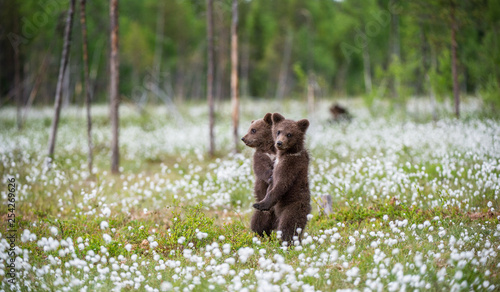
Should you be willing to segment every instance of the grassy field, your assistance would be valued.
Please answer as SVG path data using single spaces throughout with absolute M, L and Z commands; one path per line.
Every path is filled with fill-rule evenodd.
M 0 220 L 0 289 L 7 291 L 109 291 L 113 290 L 164 291 L 379 291 L 422 290 L 445 291 L 498 291 L 500 287 L 500 120 L 481 116 L 481 105 L 472 99 L 464 102 L 461 120 L 452 119 L 449 107 L 439 107 L 440 121 L 433 121 L 429 105 L 423 100 L 412 100 L 404 114 L 379 103 L 371 112 L 364 108 L 361 100 L 344 100 L 354 117 L 351 123 L 329 123 L 328 101 L 319 102 L 307 134 L 307 144 L 312 158 L 309 173 L 313 212 L 301 243 L 282 247 L 275 234 L 269 238 L 257 238 L 249 229 L 253 198 L 252 149 L 241 147 L 241 154 L 231 154 L 232 145 L 229 103 L 219 104 L 216 131 L 217 158 L 207 158 L 208 132 L 206 104 L 185 104 L 177 109 L 168 109 L 162 106 L 148 107 L 140 111 L 128 104 L 122 105 L 120 137 L 121 175 L 109 174 L 110 131 L 107 106 L 93 107 L 95 165 L 92 176 L 86 166 L 87 144 L 83 108 L 64 108 L 59 131 L 53 169 L 47 171 L 44 167 L 52 109 L 32 109 L 25 129 L 18 131 L 15 126 L 15 108 L 0 108 L 1 199 Z M 248 101 L 243 103 L 240 134 L 245 133 L 251 120 L 263 117 L 265 113 L 278 111 L 293 120 L 308 117 L 303 104 L 291 101 L 284 104 Z M 333 198 L 333 214 L 326 216 L 321 214 L 317 199 L 328 194 Z M 9 180 L 15 180 L 15 208 L 9 204 Z M 13 213 L 16 222 L 8 223 Z

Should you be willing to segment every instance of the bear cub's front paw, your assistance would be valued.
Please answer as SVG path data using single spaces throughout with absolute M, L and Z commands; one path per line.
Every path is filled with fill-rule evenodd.
M 260 201 L 262 202 L 256 203 L 254 204 L 253 207 L 258 210 L 263 211 L 269 211 L 271 207 L 270 205 L 265 203 L 266 202 Z

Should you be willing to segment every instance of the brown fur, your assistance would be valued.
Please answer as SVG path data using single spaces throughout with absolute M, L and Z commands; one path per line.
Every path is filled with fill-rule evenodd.
M 269 187 L 272 183 L 272 177 L 274 162 L 274 158 L 276 155 L 272 133 L 272 116 L 269 112 L 264 118 L 252 122 L 247 134 L 241 140 L 248 146 L 256 149 L 253 158 L 253 168 L 255 177 L 254 194 L 257 202 L 263 200 Z M 251 223 L 251 230 L 262 236 L 265 234 L 270 235 L 272 230 L 275 229 L 275 216 L 273 208 L 268 211 L 264 211 L 256 210 L 252 216 Z
M 333 121 L 336 122 L 345 120 L 346 121 L 350 121 L 352 117 L 347 109 L 337 104 L 335 104 L 331 106 L 329 110 L 333 117 Z
M 308 175 L 309 156 L 304 144 L 305 133 L 309 125 L 309 121 L 305 119 L 296 122 L 291 120 L 286 119 L 278 113 L 272 114 L 273 124 L 272 130 L 278 152 L 273 172 L 273 184 L 271 189 L 267 193 L 264 199 L 252 206 L 258 210 L 269 210 L 273 207 L 277 220 L 277 229 L 282 232 L 282 240 L 291 243 L 294 235 L 298 235 L 300 240 L 302 233 L 297 234 L 297 228 L 304 230 L 307 223 L 307 216 L 311 211 Z

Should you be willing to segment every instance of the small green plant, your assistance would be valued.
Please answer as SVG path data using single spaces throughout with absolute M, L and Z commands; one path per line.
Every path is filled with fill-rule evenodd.
M 167 246 L 174 247 L 179 245 L 182 246 L 186 246 L 192 241 L 196 247 L 200 247 L 204 243 L 213 241 L 217 235 L 214 223 L 214 219 L 209 217 L 203 212 L 201 203 L 195 206 L 177 207 L 173 214 L 173 223 L 169 230 L 164 242 Z

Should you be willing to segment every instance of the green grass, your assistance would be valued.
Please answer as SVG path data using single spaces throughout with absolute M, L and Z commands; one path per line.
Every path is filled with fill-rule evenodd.
M 204 253 L 201 249 L 214 242 L 228 243 L 232 246 L 229 255 L 222 255 L 223 259 L 236 254 L 240 247 L 250 247 L 256 250 L 265 249 L 269 255 L 281 255 L 287 264 L 303 270 L 314 265 L 310 258 L 318 259 L 318 255 L 329 252 L 332 247 L 346 257 L 335 264 L 320 266 L 318 271 L 319 279 L 312 276 L 305 276 L 301 281 L 323 291 L 338 288 L 356 288 L 354 284 L 344 278 L 345 272 L 355 266 L 359 267 L 360 281 L 365 282 L 374 268 L 380 269 L 379 265 L 370 260 L 377 253 L 383 252 L 391 263 L 413 263 L 403 267 L 404 274 L 411 273 L 420 274 L 419 269 L 413 264 L 416 253 L 425 255 L 430 251 L 435 250 L 440 239 L 437 227 L 432 231 L 417 228 L 412 232 L 405 232 L 405 241 L 401 241 L 389 246 L 382 243 L 376 248 L 369 247 L 378 239 L 369 233 L 393 233 L 387 222 L 408 219 L 408 226 L 421 224 L 438 216 L 442 218 L 437 225 L 446 229 L 448 233 L 458 239 L 465 228 L 477 240 L 493 237 L 493 230 L 480 226 L 490 226 L 489 218 L 473 219 L 459 211 L 448 210 L 420 211 L 386 204 L 375 208 L 337 208 L 330 217 L 315 217 L 308 225 L 307 232 L 319 236 L 326 230 L 337 230 L 340 236 L 335 242 L 327 244 L 313 243 L 317 246 L 313 249 L 308 244 L 301 251 L 293 247 L 283 251 L 274 235 L 270 238 L 261 238 L 259 244 L 252 240 L 254 236 L 240 220 L 232 223 L 217 224 L 214 219 L 204 213 L 200 205 L 193 207 L 172 207 L 176 209 L 166 217 L 153 214 L 147 218 L 137 219 L 121 215 L 109 218 L 109 229 L 101 230 L 99 226 L 103 218 L 81 217 L 61 220 L 50 218 L 34 222 L 23 219 L 19 221 L 20 230 L 26 228 L 37 234 L 38 239 L 52 237 L 58 240 L 71 238 L 75 243 L 78 237 L 82 237 L 83 249 L 76 248 L 75 253 L 78 258 L 85 258 L 91 250 L 95 254 L 109 258 L 126 257 L 124 263 L 131 265 L 134 261 L 130 259 L 133 254 L 138 255 L 138 263 L 144 261 L 150 263 L 137 269 L 143 274 L 156 274 L 154 268 L 157 264 L 153 257 L 156 253 L 162 260 L 180 261 L 182 267 L 193 265 L 183 257 L 183 250 L 189 248 L 202 258 Z M 431 284 L 431 289 L 450 289 L 449 285 L 438 282 L 436 274 L 443 266 L 448 269 L 447 277 L 453 277 L 453 262 L 449 261 L 450 251 L 444 248 L 439 258 L 432 258 L 425 260 L 426 270 L 425 274 Z M 494 283 L 500 280 L 497 266 L 498 256 L 486 261 L 486 265 L 474 266 L 468 263 L 463 269 L 467 283 L 473 283 L 475 279 L 482 279 L 486 269 L 495 273 L 489 279 Z M 72 259 L 70 255 L 60 257 L 56 251 L 45 252 L 33 242 L 21 243 L 20 247 L 30 251 L 30 263 L 35 266 L 48 264 L 48 257 L 59 257 L 63 263 Z M 247 269 L 259 269 L 258 256 L 254 256 L 244 264 L 236 262 L 231 268 L 237 273 Z M 115 286 L 110 280 L 104 280 L 99 287 L 89 283 L 88 287 L 100 290 L 110 289 Z M 367 237 L 357 240 L 353 251 L 347 251 L 353 245 L 349 240 L 349 236 L 354 236 L 357 231 Z M 158 244 L 153 252 L 144 240 L 153 235 Z M 176 272 L 168 269 L 160 273 L 164 279 L 169 279 Z M 61 267 L 62 273 L 78 274 L 78 269 Z M 55 278 L 47 275 L 42 282 L 49 286 L 54 284 Z M 210 283 L 202 281 L 197 287 L 197 291 L 207 289 Z M 197 229 L 207 233 L 207 237 L 202 239 L 196 237 Z M 477 244 L 464 243 L 463 250 L 474 249 Z M 111 234 L 112 243 L 106 243 L 103 238 L 103 234 Z M 420 239 L 433 236 L 437 243 L 424 242 Z M 54 236 L 48 229 L 53 226 L 58 228 L 58 235 Z M 180 287 L 188 287 L 180 280 L 171 283 Z M 96 277 L 100 274 L 93 269 L 89 276 Z M 216 290 L 223 290 L 226 285 L 215 285 Z M 232 277 L 227 275 L 223 278 L 229 283 Z M 125 249 L 125 244 L 131 244 L 131 251 Z M 153 280 L 149 282 L 159 286 L 161 282 Z M 395 280 L 394 275 L 389 275 L 387 281 Z M 181 244 L 177 241 L 182 237 L 187 238 Z M 392 255 L 393 249 L 399 249 L 398 254 Z M 246 275 L 243 279 L 252 279 L 252 275 Z M 219 235 L 224 235 L 225 239 L 219 241 Z M 209 259 L 205 259 L 203 265 L 209 264 Z M 449 244 L 449 240 L 443 240 L 445 246 Z M 384 215 L 389 215 L 387 221 L 383 219 Z M 192 275 L 201 275 L 200 270 Z M 106 252 L 102 252 L 102 247 L 106 247 Z
M 28 291 L 80 291 L 110 291 L 115 288 L 144 291 L 165 288 L 170 284 L 179 291 L 233 291 L 277 289 L 333 291 L 339 289 L 395 289 L 444 291 L 453 290 L 497 290 L 500 284 L 500 230 L 499 219 L 500 202 L 495 182 L 500 175 L 500 157 L 497 146 L 499 122 L 477 118 L 433 127 L 420 120 L 407 128 L 415 132 L 403 138 L 385 141 L 404 134 L 405 120 L 392 127 L 388 121 L 373 120 L 378 128 L 370 128 L 373 117 L 358 117 L 351 124 L 331 125 L 318 118 L 307 137 L 317 145 L 311 148 L 310 181 L 313 215 L 306 228 L 302 245 L 284 248 L 274 232 L 270 237 L 258 238 L 249 228 L 253 201 L 251 160 L 252 150 L 244 147 L 239 155 L 229 155 L 231 144 L 229 116 L 220 114 L 217 157 L 209 158 L 198 145 L 182 145 L 198 138 L 198 127 L 205 127 L 206 113 L 193 105 L 179 108 L 189 122 L 170 141 L 178 148 L 162 148 L 164 141 L 141 148 L 143 144 L 176 127 L 174 119 L 158 109 L 150 108 L 142 115 L 129 110 L 123 114 L 121 124 L 125 133 L 132 135 L 136 127 L 142 130 L 140 140 L 123 137 L 121 175 L 109 174 L 108 120 L 104 113 L 95 116 L 95 174 L 88 175 L 82 120 L 69 115 L 63 117 L 55 162 L 52 170 L 44 173 L 43 164 L 48 116 L 28 121 L 27 128 L 12 138 L 19 146 L 10 146 L 7 142 L 13 131 L 5 127 L 0 130 L 2 140 L 0 174 L 3 180 L 14 176 L 18 183 L 16 206 L 18 259 L 17 286 L 10 286 L 6 273 L 0 274 L 0 289 Z M 0 267 L 4 272 L 6 263 L 7 207 L 4 203 L 0 211 L 1 255 Z M 486 151 L 444 135 L 457 129 L 470 136 L 481 134 Z M 333 213 L 327 216 L 320 215 L 317 200 L 324 193 L 333 196 Z M 305 114 L 300 104 L 290 103 L 283 107 L 299 116 Z M 436 136 L 420 144 L 411 137 L 424 134 Z M 54 250 L 44 250 L 43 238 L 59 244 Z M 25 229 L 36 236 L 35 240 L 22 240 Z M 446 143 L 446 153 L 438 154 L 441 143 Z M 248 113 L 242 113 L 245 122 L 255 118 Z M 260 108 L 263 113 L 270 111 L 264 103 Z M 6 198 L 4 183 L 1 195 Z

